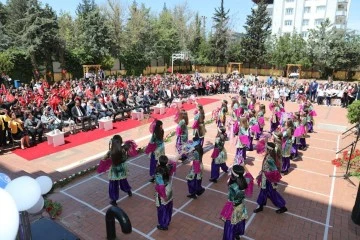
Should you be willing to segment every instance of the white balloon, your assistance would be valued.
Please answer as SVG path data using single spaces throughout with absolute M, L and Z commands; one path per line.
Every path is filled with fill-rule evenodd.
M 0 238 L 4 240 L 14 240 L 17 234 L 19 225 L 19 214 L 14 200 L 9 193 L 4 190 L 0 188 Z
M 31 214 L 35 214 L 39 212 L 43 209 L 44 205 L 44 199 L 41 195 L 38 201 L 34 206 L 27 210 L 27 212 Z
M 29 209 L 35 205 L 39 199 L 41 195 L 41 190 L 39 185 L 37 181 L 34 179 L 30 177 L 26 176 L 22 176 L 22 177 L 17 178 L 12 181 L 6 186 L 5 190 L 12 196 L 15 201 L 18 211 L 25 211 Z
M 36 180 L 39 184 L 40 185 L 41 193 L 42 195 L 48 193 L 51 189 L 53 185 L 53 183 L 50 177 L 46 176 L 41 176 L 37 178 L 36 179 Z

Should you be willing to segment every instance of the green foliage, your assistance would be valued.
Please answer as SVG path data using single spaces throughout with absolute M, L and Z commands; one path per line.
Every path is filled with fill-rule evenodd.
M 360 101 L 355 101 L 350 105 L 348 106 L 348 110 L 347 117 L 350 123 L 353 124 L 360 123 Z
M 121 56 L 121 60 L 124 64 L 128 75 L 138 75 L 142 74 L 143 69 L 150 64 L 151 59 L 155 56 L 154 47 L 154 22 L 151 18 L 149 13 L 150 9 L 146 8 L 144 4 L 138 7 L 135 1 L 130 8 L 129 18 L 125 27 L 124 32 L 124 38 L 128 40 L 123 45 Z
M 266 9 L 268 5 L 261 1 L 260 1 L 255 10 L 253 7 L 251 14 L 247 16 L 246 24 L 244 27 L 246 32 L 241 42 L 241 50 L 242 56 L 244 61 L 254 64 L 258 66 L 266 62 L 266 52 L 266 41 L 270 35 L 271 19 L 268 14 Z
M 32 76 L 32 72 L 31 68 L 28 67 L 32 65 L 31 64 L 30 60 L 26 55 L 26 54 L 23 50 L 14 48 L 10 48 L 5 51 L 1 52 L 0 53 L 0 72 L 5 72 L 14 79 L 19 80 L 23 82 L 28 82 L 30 81 Z
M 81 60 L 81 64 L 97 64 L 102 62 L 104 58 L 107 58 L 110 54 L 110 50 L 113 45 L 113 41 L 110 37 L 110 30 L 106 24 L 106 20 L 102 13 L 100 12 L 99 8 L 95 8 L 89 12 L 83 13 L 78 18 L 76 22 L 78 30 L 77 29 L 76 45 L 72 52 Z
M 201 21 L 198 13 L 196 13 L 194 21 L 191 27 L 193 31 L 193 33 L 188 44 L 188 48 L 190 51 L 192 56 L 195 60 L 195 63 L 197 63 L 197 58 L 198 60 L 199 56 L 200 45 L 202 41 L 204 41 L 206 40 L 202 38 L 201 31 Z
M 224 6 L 224 2 L 225 1 L 221 0 L 221 4 L 220 7 L 215 9 L 215 12 L 213 17 L 215 32 L 210 42 L 211 46 L 211 50 L 213 53 L 211 57 L 212 63 L 216 64 L 217 65 L 225 65 L 227 62 L 226 56 L 226 52 L 228 45 L 229 32 L 228 25 L 229 17 L 228 15 L 230 10 L 225 11 Z
M 161 13 L 155 24 L 154 28 L 156 39 L 156 53 L 158 57 L 163 56 L 168 64 L 170 63 L 170 58 L 172 54 L 180 50 L 179 42 L 179 38 L 177 30 L 175 27 L 175 22 L 170 11 L 165 7 Z
M 274 65 L 281 69 L 285 69 L 287 64 L 301 64 L 305 67 L 308 67 L 310 65 L 310 61 L 307 55 L 307 42 L 298 34 L 294 33 L 292 34 L 285 34 L 279 37 L 272 37 L 269 41 L 267 45 L 269 62 Z

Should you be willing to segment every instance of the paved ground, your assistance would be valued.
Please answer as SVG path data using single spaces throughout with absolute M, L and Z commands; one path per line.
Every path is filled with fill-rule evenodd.
M 269 202 L 263 213 L 252 214 L 259 189 L 255 187 L 253 197 L 248 199 L 246 204 L 249 212 L 249 218 L 246 225 L 245 239 L 360 239 L 360 227 L 352 223 L 350 216 L 355 199 L 359 180 L 351 178 L 354 185 L 341 178 L 333 178 L 328 175 L 342 175 L 344 170 L 335 168 L 330 161 L 336 157 L 336 152 L 350 143 L 353 139 L 352 135 L 344 139 L 341 132 L 347 125 L 345 108 L 316 106 L 317 115 L 315 131 L 307 140 L 310 148 L 302 153 L 302 159 L 291 162 L 291 172 L 282 179 L 279 190 L 287 202 L 288 212 L 282 215 L 276 215 L 274 206 Z M 209 183 L 211 146 L 216 134 L 216 128 L 213 124 L 207 126 L 206 144 L 208 150 L 204 156 L 205 171 L 203 181 L 206 192 L 196 200 L 186 198 L 187 190 L 185 177 L 190 167 L 189 164 L 179 166 L 173 183 L 175 196 L 173 218 L 168 232 L 161 232 L 156 229 L 157 220 L 154 199 L 154 186 L 148 182 L 149 157 L 141 155 L 129 161 L 130 175 L 128 179 L 134 193 L 131 198 L 124 193 L 120 194 L 118 204 L 130 217 L 134 231 L 129 235 L 123 235 L 117 225 L 117 235 L 119 239 L 222 239 L 223 222 L 219 218 L 219 213 L 226 199 L 226 184 L 227 176 L 222 176 L 217 184 Z M 58 190 L 49 197 L 63 204 L 63 212 L 58 221 L 82 239 L 106 239 L 105 222 L 104 215 L 110 205 L 107 192 L 108 184 L 107 175 L 94 173 Z M 1 172 L 11 173 L 12 177 L 27 174 L 36 175 L 49 174 L 55 180 L 97 163 L 99 158 L 107 148 L 110 137 L 92 142 L 55 154 L 28 162 L 11 153 L 1 156 L 0 162 Z M 124 139 L 137 139 L 140 146 L 145 146 L 149 139 L 148 132 L 148 124 L 144 122 L 144 126 L 121 133 Z M 262 157 L 254 152 L 250 152 L 246 161 L 247 167 L 255 177 L 259 171 Z M 235 151 L 233 144 L 229 141 L 225 146 L 228 152 L 228 166 L 232 163 Z M 163 119 L 167 133 L 175 128 L 172 118 Z M 166 155 L 175 156 L 174 140 L 166 145 Z M 219 102 L 205 106 L 208 120 L 212 110 L 221 103 Z M 297 109 L 297 104 L 287 103 L 286 110 L 292 111 Z M 219 95 L 213 97 L 222 99 L 230 97 L 227 95 Z

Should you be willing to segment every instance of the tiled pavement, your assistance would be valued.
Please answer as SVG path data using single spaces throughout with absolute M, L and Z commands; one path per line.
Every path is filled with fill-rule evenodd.
M 346 146 L 353 140 L 353 136 L 342 139 L 341 133 L 336 131 L 346 126 L 346 110 L 336 107 L 315 106 L 317 113 L 315 131 L 307 140 L 309 148 L 303 152 L 300 160 L 291 162 L 291 172 L 282 179 L 279 190 L 287 202 L 288 212 L 282 215 L 276 215 L 274 206 L 269 202 L 263 213 L 253 214 L 252 210 L 256 207 L 256 199 L 259 189 L 255 185 L 253 197 L 248 199 L 246 203 L 249 213 L 249 218 L 246 225 L 245 239 L 360 239 L 360 227 L 352 223 L 350 215 L 356 195 L 358 180 L 351 178 L 356 186 L 341 178 L 332 178 L 328 175 L 342 175 L 344 170 L 334 168 L 330 161 L 336 156 L 336 151 Z M 173 217 L 169 231 L 161 232 L 156 229 L 157 219 L 154 198 L 154 186 L 148 182 L 149 159 L 144 154 L 129 160 L 130 175 L 128 179 L 134 193 L 132 198 L 121 192 L 118 204 L 129 216 L 133 227 L 133 233 L 124 236 L 117 225 L 117 239 L 222 239 L 223 222 L 219 218 L 219 213 L 226 200 L 226 184 L 227 176 L 223 175 L 216 184 L 209 183 L 211 146 L 216 134 L 216 128 L 213 124 L 207 126 L 206 144 L 209 150 L 204 156 L 205 171 L 203 181 L 206 192 L 196 200 L 186 198 L 187 188 L 185 177 L 190 167 L 189 164 L 179 165 L 173 183 L 175 199 Z M 109 207 L 107 175 L 94 173 L 56 191 L 49 198 L 63 203 L 63 212 L 58 221 L 82 239 L 106 239 L 105 222 L 105 213 Z M 92 161 L 91 157 L 106 150 L 109 138 L 106 138 L 79 146 L 54 155 L 28 162 L 12 154 L 1 156 L 0 163 L 6 172 L 13 172 L 13 177 L 24 172 L 36 175 L 47 173 L 54 179 L 75 172 L 69 166 L 83 169 L 87 165 L 94 165 L 98 159 Z M 121 134 L 124 139 L 141 139 L 138 145 L 143 146 L 148 142 L 147 124 L 138 129 L 133 129 Z M 252 175 L 256 176 L 260 169 L 262 157 L 254 152 L 249 152 L 246 164 Z M 230 141 L 225 146 L 228 152 L 228 165 L 232 165 L 235 149 Z M 166 145 L 166 154 L 171 157 L 175 155 L 174 141 Z M 164 119 L 165 128 L 169 131 L 173 129 L 173 119 Z M 210 113 L 213 108 L 219 106 L 220 102 L 205 106 L 205 112 Z M 297 104 L 287 103 L 286 110 L 291 111 L 297 108 Z M 220 95 L 215 97 L 222 99 L 229 96 Z M 333 127 L 333 131 L 329 131 L 329 126 Z

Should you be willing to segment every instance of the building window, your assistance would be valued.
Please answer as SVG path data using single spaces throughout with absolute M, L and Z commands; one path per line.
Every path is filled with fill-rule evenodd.
M 304 26 L 308 26 L 309 24 L 309 19 L 303 19 L 302 24 Z
M 285 21 L 284 25 L 287 26 L 291 26 L 292 24 L 292 20 L 285 20 Z
M 293 14 L 293 10 L 295 9 L 291 8 L 286 8 L 285 11 L 285 15 L 292 15 Z
M 317 26 L 321 25 L 322 22 L 324 22 L 324 19 L 316 19 L 315 22 L 315 26 Z
M 316 11 L 317 12 L 324 12 L 326 10 L 326 6 L 317 6 Z
M 303 38 L 309 37 L 308 36 L 308 32 L 304 31 L 306 32 L 302 32 L 301 35 Z
M 294 2 L 294 0 L 286 0 L 286 2 L 291 3 L 289 2 Z
M 311 7 L 305 7 L 304 9 L 304 13 L 310 13 L 311 9 Z

